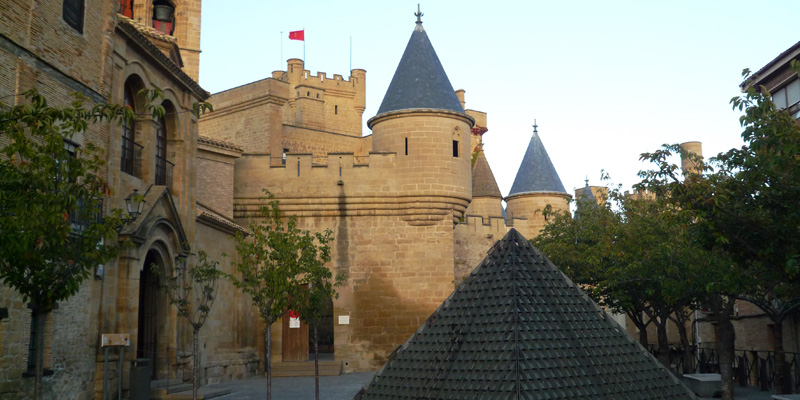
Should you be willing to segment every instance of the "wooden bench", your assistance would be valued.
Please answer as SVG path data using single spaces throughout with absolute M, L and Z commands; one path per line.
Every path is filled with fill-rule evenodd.
M 681 376 L 682 381 L 692 392 L 701 397 L 713 397 L 722 391 L 721 374 L 707 373 L 705 374 L 686 374 Z

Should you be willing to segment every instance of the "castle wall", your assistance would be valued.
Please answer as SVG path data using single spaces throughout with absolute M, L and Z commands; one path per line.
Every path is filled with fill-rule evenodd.
M 244 148 L 246 152 L 261 153 L 267 153 L 274 152 L 280 156 L 282 150 L 281 143 L 282 128 L 281 124 L 283 108 L 289 97 L 289 85 L 285 82 L 273 79 L 265 79 L 212 95 L 208 101 L 214 106 L 214 112 L 205 115 L 200 119 L 199 124 L 202 135 L 218 140 L 234 143 Z
M 503 218 L 502 213 L 502 204 L 500 198 L 484 197 L 474 197 L 467 208 L 466 214 L 468 215 L 481 216 L 487 218 L 492 217 Z
M 317 129 L 323 129 L 331 132 L 358 137 L 362 136 L 362 118 L 365 107 L 365 91 L 366 71 L 362 69 L 352 69 L 350 79 L 345 79 L 340 75 L 334 74 L 332 79 L 328 78 L 325 72 L 319 72 L 315 75 L 304 69 L 304 62 L 299 59 L 289 59 L 287 71 L 273 71 L 273 77 L 288 82 L 292 91 L 290 104 L 293 111 L 284 116 L 294 115 L 294 119 L 284 120 L 287 124 Z
M 507 203 L 506 211 L 509 218 L 526 218 L 529 222 L 527 226 L 521 229 L 517 228 L 525 237 L 530 238 L 538 236 L 541 231 L 547 223 L 542 212 L 547 205 L 551 205 L 554 211 L 569 211 L 569 195 L 563 193 L 551 192 L 542 192 L 540 193 L 524 193 L 511 196 L 506 199 Z
M 461 114 L 425 110 L 419 111 L 390 113 L 377 117 L 371 121 L 373 132 L 373 150 L 383 152 L 393 152 L 397 154 L 396 170 L 399 195 L 433 195 L 451 197 L 470 201 L 472 196 L 471 168 L 469 143 L 471 122 Z M 458 156 L 454 155 L 453 141 L 458 141 Z M 462 216 L 463 209 L 455 213 L 456 221 Z
M 332 133 L 295 126 L 284 125 L 281 145 L 282 149 L 289 149 L 289 153 L 309 153 L 313 154 L 313 163 L 318 164 L 327 164 L 328 158 L 328 154 L 335 153 L 354 153 L 357 164 L 363 164 L 368 162 L 367 158 L 372 148 L 372 136 L 360 137 Z M 280 157 L 282 153 L 277 153 L 275 157 Z

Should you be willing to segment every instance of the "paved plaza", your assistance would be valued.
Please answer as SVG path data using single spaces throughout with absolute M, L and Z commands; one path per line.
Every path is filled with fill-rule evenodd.
M 375 372 L 359 372 L 334 376 L 320 377 L 320 400 L 351 400 L 355 395 L 373 376 Z M 314 399 L 314 377 L 294 377 L 290 378 L 273 378 L 273 400 L 303 400 Z M 256 399 L 263 400 L 266 396 L 266 378 L 260 376 L 247 379 L 221 383 L 207 386 L 211 388 L 231 389 L 231 394 L 217 398 L 221 400 L 236 399 Z M 771 400 L 772 392 L 761 391 L 756 387 L 750 387 L 744 388 L 736 387 L 735 400 Z

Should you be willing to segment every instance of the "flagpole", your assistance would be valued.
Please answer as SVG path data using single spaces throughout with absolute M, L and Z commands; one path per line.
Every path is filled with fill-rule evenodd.
M 350 37 L 350 71 L 352 71 L 352 34 Z
M 280 55 L 279 66 L 278 70 L 280 70 L 282 67 L 283 69 L 283 61 L 284 63 L 283 56 L 283 31 L 281 31 L 280 34 L 280 50 L 281 48 Z
M 304 64 L 306 67 L 307 69 L 306 54 L 306 42 L 303 36 L 303 46 L 304 50 L 303 57 Z M 303 34 L 304 36 L 305 29 L 304 27 L 303 30 Z

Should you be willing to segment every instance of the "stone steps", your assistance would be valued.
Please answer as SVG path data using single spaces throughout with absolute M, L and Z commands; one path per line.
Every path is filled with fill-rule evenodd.
M 301 377 L 314 376 L 314 361 L 303 361 L 301 362 L 281 362 L 272 364 L 272 377 Z M 337 376 L 341 374 L 341 361 L 319 361 L 319 376 Z

